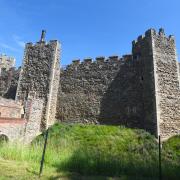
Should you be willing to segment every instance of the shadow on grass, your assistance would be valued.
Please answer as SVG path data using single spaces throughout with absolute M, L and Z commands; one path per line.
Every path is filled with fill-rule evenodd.
M 66 171 L 71 172 L 75 172 L 84 176 L 100 176 L 98 175 L 113 177 L 119 177 L 123 175 L 135 178 L 136 177 L 147 177 L 156 178 L 158 175 L 158 170 L 157 161 L 155 160 L 153 161 L 149 158 L 143 158 L 139 155 L 135 154 L 121 154 L 118 156 L 111 154 L 107 152 L 98 151 L 92 148 L 93 149 L 88 149 L 84 147 L 83 147 L 75 151 L 74 151 L 74 152 L 70 158 L 65 161 L 61 162 L 60 164 L 56 164 L 55 166 L 58 172 Z
M 122 177 L 120 179 L 130 180 L 131 179 L 136 179 L 140 180 L 149 179 L 158 179 L 159 175 L 158 170 L 158 158 L 157 154 L 152 154 L 148 156 L 144 152 L 140 155 L 135 153 L 129 154 L 131 153 L 125 154 L 119 154 L 119 156 L 114 155 L 107 152 L 98 151 L 94 149 L 89 149 L 82 147 L 74 152 L 70 158 L 58 164 L 54 165 L 58 172 L 74 172 L 78 174 L 68 175 L 68 179 L 76 180 L 85 179 L 109 180 L 113 180 L 113 178 L 107 178 L 112 176 L 114 179 L 118 179 L 114 177 Z M 170 161 L 164 160 L 163 167 L 162 166 L 163 174 L 163 180 L 169 179 L 174 180 L 180 180 L 180 167 L 178 164 L 174 164 Z M 57 179 L 60 177 L 53 177 L 51 179 Z
M 109 177 L 99 176 L 84 176 L 80 174 L 76 173 L 72 173 L 70 174 L 62 175 L 54 176 L 48 179 L 51 180 L 60 180 L 58 179 L 65 180 L 110 180 L 110 179 Z M 113 180 L 121 180 L 119 179 L 121 178 L 116 178 Z M 122 180 L 122 177 L 121 179 Z
M 66 178 L 62 176 L 58 176 L 50 178 L 48 179 L 51 180 L 60 180 L 58 179 L 65 180 L 158 180 L 158 178 L 150 178 L 136 177 L 132 176 L 132 177 L 123 176 L 119 177 L 113 177 L 97 176 L 83 176 L 79 174 L 80 175 L 72 175 L 66 176 Z
M 49 164 L 54 166 L 57 172 L 58 173 L 49 179 L 75 179 L 82 180 L 80 179 L 101 180 L 125 179 L 136 179 L 140 180 L 149 179 L 158 179 L 159 175 L 158 171 L 159 167 L 158 146 L 156 139 L 148 133 L 142 130 L 137 130 L 125 129 L 121 127 L 117 128 L 101 126 L 97 126 L 95 129 L 89 126 L 83 127 L 77 125 L 75 129 L 73 126 L 66 131 L 62 137 L 66 138 L 65 145 L 61 142 L 56 141 L 58 136 L 51 136 L 51 141 L 52 145 L 47 146 L 53 148 L 52 154 L 56 155 L 56 160 Z M 162 174 L 163 180 L 180 180 L 180 154 L 179 150 L 180 144 L 179 138 L 174 138 L 168 141 L 163 144 L 162 155 Z M 59 174 L 68 173 L 64 177 Z M 50 158 L 48 162 L 52 162 Z M 55 140 L 52 139 L 55 137 Z

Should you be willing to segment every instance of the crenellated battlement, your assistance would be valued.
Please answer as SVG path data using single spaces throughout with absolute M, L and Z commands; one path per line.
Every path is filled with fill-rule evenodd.
M 174 36 L 171 35 L 167 36 L 163 28 L 160 28 L 159 31 L 152 29 L 147 30 L 144 34 L 137 37 L 137 39 L 132 42 L 132 54 L 129 54 L 121 56 L 113 55 L 108 57 L 100 56 L 94 59 L 89 57 L 82 60 L 78 59 L 74 60 L 61 74 L 61 80 L 62 94 L 60 100 L 60 106 L 62 110 L 60 113 L 60 117 L 66 121 L 89 122 L 113 124 L 124 124 L 128 126 L 144 128 L 156 136 L 161 135 L 163 139 L 179 133 L 180 123 L 180 110 L 171 105 L 176 103 L 179 108 L 180 106 L 179 101 L 176 97 L 180 98 L 179 91 L 179 70 L 176 55 L 175 41 Z M 169 123 L 173 118 L 174 124 Z
M 170 41 L 170 42 L 175 40 L 174 36 L 172 35 L 166 36 L 165 32 L 163 28 L 160 28 L 158 32 L 154 29 L 150 28 L 152 29 L 148 29 L 145 33 L 145 35 L 142 35 L 138 36 L 138 38 L 137 39 L 132 41 L 132 46 L 134 47 L 137 43 L 141 43 L 143 40 L 153 37 L 163 38 L 165 40 Z
M 26 47 L 28 48 L 31 47 L 42 46 L 46 46 L 50 44 L 54 44 L 55 42 L 55 44 L 59 42 L 56 40 L 51 40 L 49 41 L 42 41 L 34 42 L 36 43 L 30 42 L 26 43 Z
M 81 59 L 74 59 L 71 64 L 63 68 L 60 76 L 58 57 L 59 59 L 60 46 L 58 41 L 54 40 L 47 42 L 45 40 L 45 31 L 43 31 L 39 42 L 26 44 L 24 62 L 20 75 L 16 98 L 25 104 L 25 115 L 29 122 L 26 126 L 26 136 L 31 138 L 31 135 L 39 132 L 40 126 L 45 128 L 54 123 L 54 119 L 56 108 L 56 99 L 58 95 L 57 119 L 64 122 L 88 123 L 122 125 L 135 128 L 141 128 L 146 130 L 157 136 L 160 134 L 163 140 L 174 135 L 180 134 L 180 94 L 179 89 L 180 85 L 179 70 L 179 66 L 177 59 L 175 40 L 173 35 L 167 36 L 163 28 L 158 31 L 151 29 L 147 30 L 144 34 L 139 36 L 132 43 L 132 53 L 120 56 L 116 55 L 112 55 L 108 57 L 100 56 L 94 58 L 88 57 Z M 5 74 L 6 78 L 1 77 L 2 80 L 0 84 L 8 85 L 12 76 L 12 72 L 10 75 Z M 29 112 L 33 112 L 31 118 L 30 120 Z M 10 80 L 5 82 L 4 79 Z
M 68 70 L 70 67 L 70 69 L 75 68 L 79 66 L 85 66 L 94 65 L 98 65 L 102 64 L 106 65 L 111 64 L 109 65 L 116 64 L 122 64 L 120 63 L 124 64 L 125 61 L 133 60 L 133 56 L 130 54 L 126 54 L 128 55 L 124 55 L 121 57 L 117 55 L 113 55 L 108 57 L 103 56 L 99 56 L 94 59 L 90 57 L 85 58 L 81 61 L 80 59 L 76 59 L 72 60 L 72 63 L 64 67 L 63 70 Z

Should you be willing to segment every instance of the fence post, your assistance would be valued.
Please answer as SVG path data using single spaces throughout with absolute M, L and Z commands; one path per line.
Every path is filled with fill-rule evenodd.
M 44 146 L 41 160 L 40 166 L 39 177 L 41 176 L 43 170 L 44 160 L 46 149 L 47 144 L 48 134 L 49 129 L 46 130 L 45 139 Z
M 161 158 L 161 136 L 159 134 L 159 180 L 162 180 L 162 171 Z

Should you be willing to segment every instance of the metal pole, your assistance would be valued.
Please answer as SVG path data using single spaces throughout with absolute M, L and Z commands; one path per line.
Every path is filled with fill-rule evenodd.
M 161 136 L 159 134 L 159 180 L 162 180 L 162 172 L 161 159 Z
M 42 157 L 40 165 L 39 178 L 41 175 L 43 170 L 44 160 L 46 149 L 47 144 L 48 134 L 49 129 L 47 129 L 45 136 L 44 148 L 43 149 Z

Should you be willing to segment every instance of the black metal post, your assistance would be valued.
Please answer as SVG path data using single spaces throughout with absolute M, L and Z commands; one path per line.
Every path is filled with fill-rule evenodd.
M 47 144 L 48 134 L 49 129 L 47 129 L 45 136 L 44 148 L 43 149 L 42 157 L 40 165 L 39 178 L 41 175 L 43 170 L 44 160 L 46 149 Z
M 159 180 L 162 180 L 162 172 L 161 159 L 161 136 L 159 134 Z

